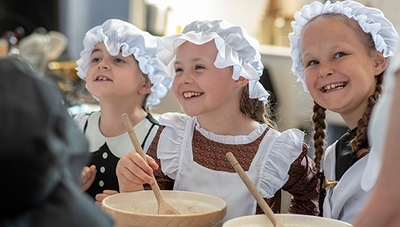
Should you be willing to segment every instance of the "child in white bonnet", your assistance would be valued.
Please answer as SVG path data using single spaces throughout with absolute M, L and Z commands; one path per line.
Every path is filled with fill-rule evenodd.
M 93 197 L 107 189 L 106 194 L 115 193 L 119 190 L 115 169 L 118 161 L 125 153 L 135 150 L 121 120 L 121 116 L 124 112 L 128 115 L 140 142 L 146 151 L 158 127 L 158 123 L 147 110 L 151 107 L 160 103 L 160 98 L 164 97 L 169 89 L 172 81 L 162 70 L 155 57 L 157 49 L 156 42 L 156 37 L 139 29 L 130 23 L 116 19 L 109 19 L 102 24 L 89 30 L 84 37 L 84 50 L 80 53 L 81 57 L 77 62 L 78 76 L 86 81 L 86 86 L 91 94 L 98 99 L 100 106 L 100 111 L 89 114 L 78 114 L 76 118 L 89 141 L 92 160 L 82 173 L 82 190 L 86 191 Z

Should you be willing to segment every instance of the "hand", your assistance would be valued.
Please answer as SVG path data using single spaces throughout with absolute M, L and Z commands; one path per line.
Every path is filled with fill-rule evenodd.
M 147 183 L 151 185 L 155 183 L 152 176 L 153 172 L 153 169 L 158 169 L 158 166 L 154 160 L 154 159 L 147 155 L 146 156 L 149 164 L 146 163 L 140 155 L 137 152 L 133 151 L 124 155 L 119 161 L 116 168 L 116 173 L 118 180 L 120 192 L 125 192 L 143 190 L 143 184 Z
M 84 166 L 81 172 L 81 179 L 80 188 L 82 192 L 88 190 L 92 184 L 95 178 L 97 171 L 97 170 L 95 165 L 89 166 L 91 167 Z
M 114 190 L 104 190 L 103 193 L 100 193 L 95 196 L 95 200 L 96 198 L 95 204 L 100 207 L 102 206 L 102 201 L 107 197 L 111 195 L 118 194 L 118 191 Z

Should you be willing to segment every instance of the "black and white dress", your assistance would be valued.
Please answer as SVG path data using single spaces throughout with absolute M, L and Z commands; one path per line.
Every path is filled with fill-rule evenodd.
M 88 166 L 95 165 L 97 170 L 96 178 L 90 188 L 86 192 L 94 198 L 96 194 L 101 193 L 105 190 L 119 190 L 118 182 L 115 169 L 120 158 L 127 153 L 135 150 L 133 145 L 129 137 L 128 133 L 124 133 L 118 136 L 112 137 L 105 137 L 100 131 L 99 126 L 100 112 L 94 112 L 89 115 L 85 115 L 79 114 L 75 119 L 80 127 L 84 132 L 89 142 L 89 150 L 92 154 Z M 158 128 L 158 122 L 153 118 L 151 114 L 148 114 L 146 118 L 133 127 L 138 139 L 141 144 L 144 151 L 146 152 Z

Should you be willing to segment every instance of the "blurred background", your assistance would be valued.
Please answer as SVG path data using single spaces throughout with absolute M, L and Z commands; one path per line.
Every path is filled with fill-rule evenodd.
M 302 85 L 296 81 L 296 77 L 291 73 L 291 62 L 288 35 L 291 31 L 290 22 L 293 18 L 294 13 L 304 5 L 313 2 L 313 0 L 134 0 L 39 0 L 32 1 L 24 0 L 0 0 L 0 55 L 11 54 L 16 54 L 27 60 L 40 75 L 54 82 L 65 93 L 65 103 L 73 116 L 79 111 L 89 112 L 99 109 L 97 102 L 88 92 L 85 87 L 85 83 L 76 75 L 76 60 L 80 57 L 79 53 L 83 48 L 82 41 L 86 32 L 91 28 L 101 24 L 107 19 L 116 18 L 131 22 L 136 26 L 157 36 L 169 35 L 181 32 L 183 27 L 194 20 L 203 19 L 224 19 L 232 23 L 244 27 L 248 33 L 259 40 L 261 44 L 260 50 L 265 70 L 260 82 L 273 94 L 272 102 L 280 130 L 297 127 L 311 134 L 310 119 L 313 102 L 309 95 L 303 91 Z M 400 17 L 398 13 L 400 6 L 400 0 L 358 0 L 363 4 L 381 9 L 389 20 L 397 27 Z M 329 144 L 346 130 L 344 122 L 338 115 L 328 112 L 327 120 L 329 125 L 327 137 Z M 183 112 L 171 91 L 161 101 L 159 105 L 153 107 L 151 111 L 155 116 L 167 112 Z M 310 157 L 314 150 L 310 149 Z M 325 4 L 325 0 L 319 1 Z
M 65 103 L 72 116 L 81 111 L 89 112 L 100 109 L 97 102 L 86 90 L 84 81 L 77 77 L 75 67 L 80 52 L 83 48 L 82 41 L 86 32 L 91 28 L 101 24 L 106 20 L 112 18 L 121 19 L 132 23 L 143 30 L 147 30 L 154 35 L 161 36 L 179 33 L 183 27 L 194 20 L 205 19 L 224 19 L 232 23 L 244 27 L 248 33 L 259 40 L 261 44 L 260 50 L 265 70 L 260 82 L 273 94 L 272 102 L 280 130 L 291 128 L 300 128 L 308 134 L 307 141 L 310 142 L 311 126 L 310 120 L 313 102 L 309 95 L 304 91 L 301 83 L 296 82 L 297 78 L 291 72 L 291 62 L 288 35 L 291 31 L 290 22 L 293 18 L 294 13 L 305 4 L 309 4 L 313 0 L 112 0 L 0 0 L 0 55 L 16 54 L 25 59 L 41 77 L 48 79 L 56 84 L 65 96 Z M 389 20 L 398 28 L 399 18 L 400 0 L 357 0 L 363 4 L 381 9 Z M 332 143 L 347 130 L 343 120 L 336 114 L 329 112 L 327 118 L 329 125 L 327 135 L 328 144 Z M 183 112 L 171 91 L 162 99 L 160 104 L 152 108 L 151 112 L 156 116 L 166 112 Z M 311 148 L 309 154 L 311 158 L 314 150 Z M 284 195 L 283 199 L 288 203 L 289 199 Z

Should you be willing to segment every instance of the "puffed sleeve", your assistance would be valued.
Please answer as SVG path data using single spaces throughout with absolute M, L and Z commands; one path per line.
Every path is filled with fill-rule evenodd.
M 74 122 L 78 127 L 81 131 L 84 131 L 84 128 L 89 116 L 84 112 L 82 111 L 78 113 L 73 119 Z
M 277 190 L 278 190 L 285 184 L 289 177 L 288 173 L 291 165 L 302 152 L 304 133 L 299 130 L 295 129 L 290 129 L 281 133 L 274 131 L 270 132 L 277 134 L 277 138 L 273 142 L 270 153 L 267 157 L 267 159 L 263 168 L 261 183 L 261 187 L 260 194 L 265 198 L 269 198 L 273 196 Z M 270 140 L 271 142 L 272 138 L 266 137 L 265 139 Z
M 167 113 L 160 116 L 160 125 L 166 126 L 165 127 L 161 134 L 158 145 L 157 150 L 157 155 L 160 160 L 162 172 L 170 178 L 175 179 L 177 174 L 179 163 L 180 155 L 182 148 L 182 143 L 185 132 L 186 124 L 190 118 L 188 115 L 177 113 Z

